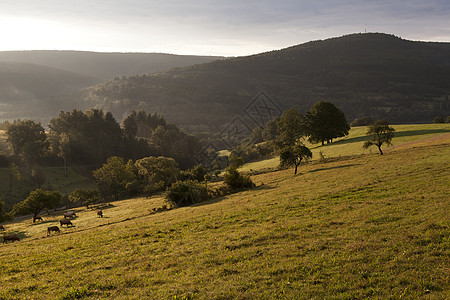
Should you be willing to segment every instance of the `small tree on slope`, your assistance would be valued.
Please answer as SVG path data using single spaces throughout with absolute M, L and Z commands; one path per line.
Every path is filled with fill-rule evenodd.
M 303 145 L 299 144 L 296 145 L 291 147 L 287 147 L 282 150 L 280 154 L 280 159 L 282 168 L 283 167 L 293 166 L 295 167 L 294 174 L 296 176 L 298 167 L 303 159 L 309 159 L 312 157 L 312 153 L 309 148 Z
M 373 145 L 377 146 L 381 155 L 383 154 L 381 147 L 384 144 L 388 145 L 392 145 L 391 141 L 394 136 L 395 129 L 389 126 L 388 122 L 385 120 L 378 120 L 373 124 L 368 127 L 367 135 L 370 135 L 370 139 L 364 143 L 363 147 L 368 148 Z

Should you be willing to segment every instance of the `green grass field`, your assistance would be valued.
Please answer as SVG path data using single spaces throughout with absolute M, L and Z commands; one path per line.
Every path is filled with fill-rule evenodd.
M 46 227 L 57 224 L 63 212 L 44 216 L 44 223 L 33 225 L 29 217 L 5 225 L 7 232 L 17 232 L 23 239 L 19 242 L 0 245 L 0 299 L 283 299 L 450 299 L 450 138 L 447 132 L 420 134 L 412 134 L 425 129 L 416 128 L 403 136 L 383 157 L 375 153 L 332 154 L 332 148 L 342 146 L 358 148 L 357 143 L 338 143 L 321 147 L 330 151 L 327 157 L 335 157 L 324 162 L 314 161 L 300 167 L 298 175 L 294 176 L 292 169 L 263 173 L 252 177 L 258 188 L 215 199 L 198 205 L 151 214 L 152 208 L 164 206 L 165 200 L 159 197 L 130 199 L 112 203 L 104 208 L 104 218 L 98 218 L 95 211 L 78 207 L 73 227 L 63 228 L 61 233 L 46 237 Z
M 363 155 L 373 153 L 378 153 L 377 147 L 372 147 L 368 149 L 363 149 L 363 143 L 368 139 L 366 135 L 367 127 L 363 127 L 352 127 L 348 136 L 338 139 L 332 143 L 323 146 L 320 144 L 311 144 L 305 140 L 305 145 L 310 148 L 313 154 L 312 161 L 317 161 L 320 157 L 320 152 L 326 158 L 333 158 L 345 156 Z M 420 145 L 421 141 L 427 144 L 433 143 L 432 139 L 438 136 L 440 137 L 444 134 L 450 135 L 450 124 L 416 124 L 412 125 L 392 125 L 396 130 L 395 135 L 392 141 L 392 146 L 382 146 L 387 151 L 400 147 L 408 147 L 412 144 Z M 240 168 L 241 171 L 246 172 L 260 170 L 268 170 L 277 168 L 280 162 L 278 156 L 265 160 L 249 163 Z M 441 144 L 441 139 L 436 142 Z

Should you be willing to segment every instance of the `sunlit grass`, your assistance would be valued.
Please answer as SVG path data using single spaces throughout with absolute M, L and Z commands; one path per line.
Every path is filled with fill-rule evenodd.
M 395 148 L 410 148 L 421 145 L 421 141 L 427 145 L 431 143 L 440 144 L 450 142 L 450 124 L 416 124 L 412 125 L 392 125 L 396 130 L 394 137 L 392 141 L 393 146 L 383 146 L 382 148 L 389 151 Z M 309 147 L 313 154 L 312 160 L 316 161 L 320 159 L 321 155 L 325 158 L 332 158 L 356 155 L 361 155 L 373 153 L 378 153 L 377 147 L 373 147 L 368 149 L 363 149 L 363 144 L 367 137 L 366 135 L 367 129 L 366 125 L 361 127 L 352 127 L 348 136 L 342 138 L 336 139 L 333 143 L 322 146 L 321 144 L 311 144 L 305 140 L 305 145 Z M 261 170 L 274 169 L 279 166 L 279 157 L 274 157 L 266 160 L 245 164 L 240 170 L 245 172 Z M 429 139 L 440 137 L 434 141 L 429 141 Z
M 303 165 L 296 177 L 290 169 L 252 176 L 257 188 L 206 202 L 198 205 L 152 214 L 151 209 L 165 204 L 163 198 L 141 198 L 119 201 L 104 209 L 105 219 L 98 218 L 94 211 L 83 208 L 77 209 L 79 217 L 73 221 L 75 226 L 63 229 L 61 233 L 46 237 L 45 228 L 59 219 L 62 213 L 44 219 L 45 224 L 33 225 L 29 218 L 7 225 L 7 231 L 24 232 L 24 240 L 0 246 L 0 298 L 63 299 L 91 298 L 96 299 L 362 299 L 370 298 L 445 299 L 450 298 L 450 176 L 450 143 L 393 149 L 382 156 L 376 154 L 360 155 Z

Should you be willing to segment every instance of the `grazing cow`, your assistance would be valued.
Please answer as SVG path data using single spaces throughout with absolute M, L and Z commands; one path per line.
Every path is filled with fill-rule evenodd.
M 38 216 L 33 218 L 33 223 L 37 222 L 38 221 L 43 221 L 42 217 Z
M 102 210 L 97 210 L 97 214 L 99 217 L 103 217 L 103 213 Z
M 50 235 L 51 232 L 55 232 L 60 233 L 60 230 L 58 226 L 52 226 L 48 227 L 47 231 L 47 235 Z
M 3 225 L 0 225 L 0 230 L 2 231 L 6 230 L 5 229 Z
M 76 217 L 76 216 L 75 212 L 71 211 L 64 213 L 64 217 L 65 219 L 67 218 L 71 218 Z
M 3 238 L 3 243 L 6 243 L 10 241 L 12 242 L 16 241 L 20 241 L 20 238 L 16 235 L 18 234 L 7 234 L 9 235 L 4 235 Z
M 69 220 L 65 219 L 61 219 L 60 221 L 60 225 L 63 226 L 63 225 L 67 225 L 67 228 L 69 225 L 73 226 L 72 222 Z

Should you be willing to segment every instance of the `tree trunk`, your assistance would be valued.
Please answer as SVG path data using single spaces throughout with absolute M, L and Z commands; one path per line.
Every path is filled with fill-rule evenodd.
M 381 146 L 378 146 L 379 151 L 382 156 L 383 154 L 383 153 L 381 149 Z
M 301 162 L 301 158 L 298 162 L 299 163 L 295 163 L 295 168 L 294 175 L 298 174 L 297 173 L 298 167 L 299 166 Z

